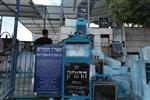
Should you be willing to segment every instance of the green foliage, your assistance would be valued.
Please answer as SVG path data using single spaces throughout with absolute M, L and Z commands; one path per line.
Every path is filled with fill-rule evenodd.
M 120 26 L 121 25 L 124 23 L 131 23 L 144 25 L 146 27 L 150 27 L 150 0 L 106 0 L 107 2 L 109 12 L 112 17 L 114 22 Z

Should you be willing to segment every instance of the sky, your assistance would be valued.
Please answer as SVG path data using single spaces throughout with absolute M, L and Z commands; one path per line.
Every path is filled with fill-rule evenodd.
M 35 3 L 33 4 L 37 4 L 48 5 L 60 5 L 61 4 L 61 0 L 31 0 Z
M 7 35 L 5 34 L 9 34 L 11 35 L 7 37 L 10 38 L 11 38 L 13 34 L 14 30 L 14 17 L 3 17 L 2 25 L 1 30 L 1 34 L 4 33 L 2 36 L 3 38 Z M 16 31 L 18 31 L 17 35 L 17 39 L 21 41 L 33 41 L 33 39 L 31 31 L 30 31 L 23 25 L 19 22 L 18 25 L 18 30 Z M 34 4 L 50 5 L 60 5 L 61 4 L 61 0 L 33 0 Z
M 4 33 L 2 36 L 3 38 L 7 35 L 6 34 L 8 35 L 9 34 L 11 35 L 7 38 L 11 38 L 14 32 L 14 17 L 3 17 L 2 25 L 1 30 L 1 34 Z M 17 33 L 18 31 L 17 35 L 17 39 L 21 41 L 32 41 L 32 35 L 31 31 L 30 31 L 23 25 L 19 22 L 18 24 L 18 28 Z

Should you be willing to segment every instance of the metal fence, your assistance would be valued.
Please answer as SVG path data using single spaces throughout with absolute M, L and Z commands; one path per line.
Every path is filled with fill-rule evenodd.
M 35 98 L 36 96 L 33 91 L 34 85 L 33 81 L 34 79 L 34 57 L 35 59 L 34 54 L 32 51 L 32 45 L 30 44 L 19 44 L 17 54 L 17 63 L 15 67 L 16 67 L 16 73 L 14 77 L 15 77 L 15 84 L 12 88 L 15 90 L 11 92 L 13 93 L 13 96 L 15 98 Z M 11 56 L 12 55 L 8 54 L 1 53 L 0 58 L 0 100 L 4 98 L 4 96 L 8 96 L 8 92 L 10 92 L 10 84 L 11 84 L 10 80 L 12 74 L 11 73 Z
M 0 53 L 0 100 L 1 100 L 7 97 L 10 92 L 12 91 L 13 87 L 10 87 L 11 75 L 11 71 L 12 73 L 11 69 L 10 62 L 11 57 L 9 53 L 10 53 L 10 52 L 9 48 L 8 50 L 6 50 Z
M 34 57 L 35 59 L 34 54 L 32 50 L 32 45 L 28 44 L 20 44 L 18 49 L 19 49 L 17 54 L 17 58 L 16 71 L 15 82 L 14 97 L 17 98 L 32 98 L 36 96 L 33 91 L 34 85 L 34 64 L 35 66 L 34 61 L 35 63 L 34 59 Z
M 33 85 L 34 69 L 34 54 L 31 52 L 18 52 L 17 61 L 16 72 L 15 85 L 14 96 L 17 97 L 32 96 L 34 95 L 33 91 L 33 87 L 34 83 Z

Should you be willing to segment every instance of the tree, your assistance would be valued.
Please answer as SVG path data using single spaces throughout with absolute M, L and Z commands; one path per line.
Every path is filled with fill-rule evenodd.
M 150 27 L 150 0 L 106 0 L 107 2 L 108 9 L 110 14 L 111 15 L 113 20 L 116 24 L 120 26 L 124 24 L 122 23 L 127 23 L 140 24 L 146 27 Z

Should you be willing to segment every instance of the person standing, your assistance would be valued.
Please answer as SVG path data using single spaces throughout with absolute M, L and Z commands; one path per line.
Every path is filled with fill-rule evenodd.
M 52 44 L 53 43 L 51 38 L 48 38 L 48 30 L 47 29 L 43 29 L 42 32 L 43 37 L 41 37 L 35 40 L 34 45 L 39 45 Z

